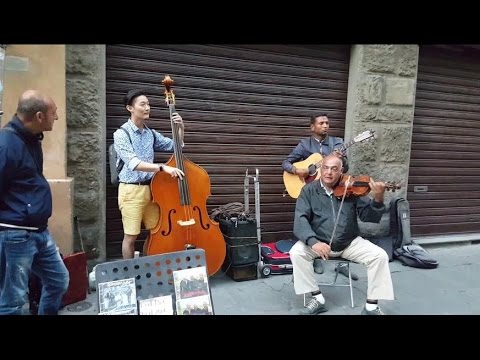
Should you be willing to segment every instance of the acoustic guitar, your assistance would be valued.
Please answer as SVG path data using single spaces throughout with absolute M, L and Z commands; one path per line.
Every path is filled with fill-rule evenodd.
M 283 175 L 283 179 L 286 190 L 292 198 L 298 198 L 304 185 L 313 181 L 319 176 L 318 170 L 321 164 L 323 158 L 321 154 L 317 153 L 314 153 L 304 160 L 292 164 L 297 168 L 305 168 L 309 170 L 309 174 L 306 178 L 302 178 L 297 175 L 284 171 Z M 367 130 L 356 136 L 352 140 L 336 149 L 342 153 L 352 145 L 375 138 L 375 130 Z

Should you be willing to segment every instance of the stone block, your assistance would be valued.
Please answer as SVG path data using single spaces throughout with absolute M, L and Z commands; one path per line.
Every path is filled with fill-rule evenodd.
M 388 105 L 406 105 L 413 106 L 414 104 L 415 85 L 416 81 L 412 79 L 394 78 L 387 78 L 386 81 L 386 94 L 385 103 Z
M 101 153 L 98 145 L 102 142 L 99 140 L 100 133 L 80 132 L 70 132 L 68 136 L 68 161 L 71 161 L 89 164 L 99 164 L 101 160 Z
M 105 45 L 92 45 L 94 44 L 85 45 L 75 44 L 66 46 L 66 70 L 67 74 L 86 75 L 95 78 L 99 70 L 99 68 L 104 66 L 105 60 Z
M 408 162 L 408 158 L 410 153 L 411 129 L 410 127 L 407 128 L 399 126 L 393 127 L 387 127 L 383 129 L 381 147 L 381 161 L 386 162 L 384 163 L 397 162 L 404 163 Z
M 397 45 L 397 56 L 398 60 L 397 69 L 397 74 L 401 76 L 416 77 L 417 73 L 418 63 L 419 49 L 418 45 Z
M 78 79 L 67 78 L 66 82 L 67 92 L 67 123 L 69 128 L 94 129 L 100 130 L 101 124 L 101 105 L 99 99 L 98 87 L 95 83 L 95 80 L 90 78 Z
M 382 76 L 376 75 L 369 75 L 364 78 L 362 87 L 362 91 L 360 91 L 360 99 L 362 103 L 370 105 L 379 105 L 382 101 L 382 97 L 384 86 L 384 80 Z
M 362 63 L 365 70 L 373 72 L 388 73 L 395 73 L 395 57 L 396 45 L 363 45 L 363 59 Z

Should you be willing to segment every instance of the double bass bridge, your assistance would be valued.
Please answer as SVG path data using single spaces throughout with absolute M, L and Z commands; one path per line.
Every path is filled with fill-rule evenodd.
M 195 219 L 191 218 L 193 219 L 185 220 L 181 220 L 177 221 L 177 224 L 181 226 L 191 226 L 196 224 Z

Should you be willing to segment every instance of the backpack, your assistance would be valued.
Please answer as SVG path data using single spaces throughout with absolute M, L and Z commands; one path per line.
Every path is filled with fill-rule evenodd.
M 389 233 L 387 235 L 373 236 L 369 237 L 370 242 L 371 242 L 385 250 L 388 256 L 390 261 L 394 261 L 394 250 L 399 248 L 404 244 L 411 244 L 410 225 L 409 205 L 407 200 L 403 198 L 398 198 L 391 201 L 389 213 L 390 219 Z
M 392 236 L 393 242 L 392 246 L 394 250 L 399 248 L 405 245 L 412 243 L 411 237 L 410 226 L 410 213 L 409 204 L 407 200 L 403 198 L 398 198 L 391 201 L 390 208 L 390 235 Z
M 394 250 L 394 257 L 400 261 L 404 265 L 419 268 L 428 269 L 432 269 L 437 267 L 439 263 L 424 249 L 420 246 L 416 244 L 412 243 L 404 246 Z
M 114 144 L 110 144 L 108 149 L 110 172 L 111 177 L 110 178 L 112 184 L 114 185 L 118 185 L 119 183 L 119 174 L 121 170 L 122 170 L 124 165 L 124 161 L 121 158 L 119 159 L 118 155 L 115 149 Z M 130 136 L 128 132 L 125 128 L 121 127 L 120 127 L 127 135 L 129 139 L 130 143 L 132 143 Z M 117 159 L 119 160 L 117 165 Z
M 419 245 L 414 243 L 411 238 L 410 223 L 410 213 L 409 204 L 407 200 L 403 198 L 398 198 L 391 201 L 390 214 L 390 234 L 392 238 L 393 258 L 400 261 L 404 265 L 419 268 L 429 269 L 438 267 L 438 262 L 424 249 Z

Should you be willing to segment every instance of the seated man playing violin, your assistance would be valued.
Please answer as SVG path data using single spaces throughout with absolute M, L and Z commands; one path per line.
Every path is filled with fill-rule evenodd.
M 367 300 L 365 307 L 361 313 L 365 315 L 385 315 L 378 306 L 378 300 L 394 300 L 393 286 L 390 272 L 388 255 L 383 249 L 359 236 L 359 229 L 357 217 L 364 222 L 378 223 L 385 211 L 384 198 L 386 184 L 382 182 L 376 182 L 370 178 L 368 184 L 372 197 L 364 196 L 355 196 L 355 192 L 348 188 L 350 182 L 346 182 L 340 196 L 334 196 L 339 193 L 337 186 L 341 177 L 349 179 L 348 175 L 342 175 L 342 160 L 336 156 L 330 155 L 323 159 L 320 169 L 321 177 L 303 187 L 296 203 L 293 233 L 299 239 L 289 252 L 293 266 L 294 289 L 296 294 L 312 294 L 301 314 L 316 314 L 327 311 L 324 298 L 315 279 L 313 264 L 314 259 L 319 257 L 325 260 L 331 257 L 340 257 L 366 266 L 368 279 Z M 349 196 L 343 196 L 348 190 Z

